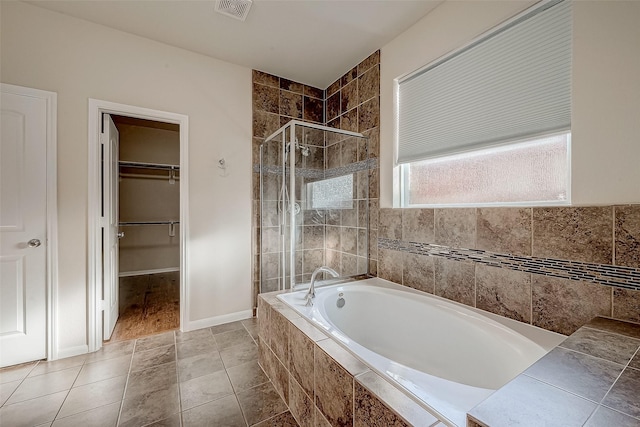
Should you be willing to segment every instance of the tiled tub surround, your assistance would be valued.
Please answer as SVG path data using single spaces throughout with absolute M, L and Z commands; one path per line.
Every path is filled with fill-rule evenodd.
M 562 341 L 564 336 L 405 287 L 379 278 L 364 280 L 318 288 L 313 308 L 305 306 L 304 291 L 282 294 L 277 297 L 349 350 L 373 370 L 423 404 L 439 418 L 460 426 L 465 426 L 467 412 L 497 389 L 512 379 Z M 341 308 L 336 304 L 341 298 L 344 304 Z
M 517 320 L 567 335 L 572 333 L 592 318 L 598 315 L 640 323 L 640 205 L 620 206 L 586 207 L 408 209 L 381 209 L 379 213 L 378 247 L 379 257 L 378 276 L 388 280 Z
M 472 410 L 469 414 L 469 427 L 484 426 L 492 427 L 531 426 L 550 426 L 623 427 L 640 426 L 640 325 L 597 317 L 582 327 L 539 361 Z
M 355 426 L 362 427 L 415 426 L 432 426 L 445 427 L 437 419 L 370 369 L 322 332 L 278 299 L 277 292 L 259 295 L 258 305 L 259 363 L 301 427 Z
M 468 427 L 554 426 L 627 427 L 640 426 L 640 404 L 637 397 L 640 393 L 640 324 L 599 317 L 587 323 L 541 359 L 467 413 Z M 258 325 L 260 363 L 300 426 L 363 426 L 371 427 L 444 425 L 366 366 L 279 300 L 275 293 L 260 295 Z

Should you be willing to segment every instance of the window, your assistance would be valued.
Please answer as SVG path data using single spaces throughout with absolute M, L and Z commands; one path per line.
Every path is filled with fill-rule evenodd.
M 397 164 L 401 165 L 402 206 L 431 205 L 570 204 L 570 192 L 571 66 L 571 1 L 555 0 L 529 10 L 461 49 L 399 80 L 397 88 Z
M 353 174 L 340 176 L 308 183 L 307 188 L 309 204 L 308 209 L 353 209 Z
M 569 157 L 570 133 L 563 133 L 558 135 L 450 156 L 405 164 L 401 167 L 403 176 L 402 203 L 404 207 L 431 206 L 499 205 L 566 204 L 569 200 L 570 177 L 569 172 Z

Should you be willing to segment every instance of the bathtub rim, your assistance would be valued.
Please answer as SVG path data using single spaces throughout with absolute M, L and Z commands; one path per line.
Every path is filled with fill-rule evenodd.
M 330 292 L 336 288 L 353 284 L 378 287 L 417 295 L 421 297 L 432 298 L 439 302 L 452 305 L 463 310 L 468 310 L 480 316 L 488 318 L 536 343 L 548 353 L 567 337 L 565 335 L 543 329 L 534 325 L 524 323 L 441 297 L 391 282 L 385 279 L 375 277 L 359 280 L 346 280 L 320 287 L 315 292 L 319 294 Z M 268 295 L 294 312 L 326 337 L 336 343 L 343 349 L 378 375 L 388 384 L 427 412 L 438 418 L 443 424 L 453 427 L 459 427 L 466 426 L 466 416 L 472 408 L 468 409 L 464 414 L 465 420 L 464 424 L 459 424 L 460 420 L 454 421 L 448 413 L 441 412 L 419 396 L 413 393 L 404 386 L 396 381 L 392 380 L 384 373 L 335 336 L 321 324 L 313 320 L 310 315 L 315 307 L 304 307 L 300 305 L 295 305 L 286 299 L 289 294 L 304 294 L 305 289 L 298 288 L 294 290 L 277 291 L 261 295 Z M 474 407 L 483 401 L 497 390 L 491 390 L 490 394 L 477 401 Z M 462 386 L 483 390 L 472 386 Z
M 532 324 L 525 323 L 455 301 L 439 296 L 402 285 L 377 277 L 372 277 L 360 280 L 347 280 L 329 284 L 316 288 L 316 293 L 324 293 L 329 290 L 342 286 L 353 284 L 363 284 L 390 289 L 417 295 L 438 301 L 444 303 L 451 304 L 464 310 L 468 310 L 478 315 L 486 317 L 504 326 L 529 339 L 542 347 L 547 352 L 554 348 L 568 336 L 559 333 L 541 328 Z M 278 296 L 278 300 L 284 303 L 294 310 L 297 310 L 284 299 L 279 296 L 302 292 L 306 288 L 298 288 L 294 290 L 278 291 L 271 293 Z M 316 326 L 314 322 L 309 322 Z

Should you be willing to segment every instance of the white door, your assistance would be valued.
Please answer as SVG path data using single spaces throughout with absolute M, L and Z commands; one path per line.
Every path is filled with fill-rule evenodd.
M 108 340 L 112 334 L 119 315 L 119 291 L 118 274 L 119 270 L 118 235 L 119 209 L 118 200 L 118 183 L 119 171 L 118 158 L 119 134 L 109 114 L 103 114 L 103 131 L 102 138 L 104 150 L 103 165 L 103 196 L 104 204 L 103 251 L 103 265 L 104 269 L 103 288 L 104 311 L 103 324 L 103 339 Z
M 47 258 L 46 224 L 47 206 L 47 156 L 47 99 L 30 95 L 27 88 L 23 94 L 20 88 L 2 84 L 1 103 L 0 146 L 0 318 L 0 367 L 46 358 L 47 340 L 46 266 Z

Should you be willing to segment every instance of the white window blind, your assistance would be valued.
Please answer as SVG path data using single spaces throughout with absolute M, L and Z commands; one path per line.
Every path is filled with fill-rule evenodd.
M 457 52 L 400 81 L 398 89 L 398 163 L 405 163 L 483 148 L 509 141 L 569 129 L 571 124 L 571 4 L 569 0 L 547 4 L 528 13 Z

